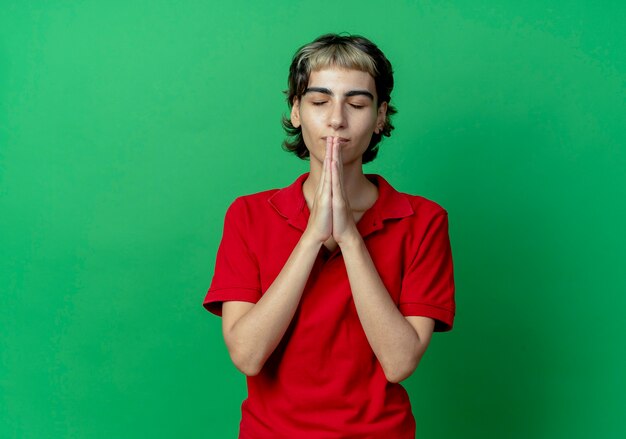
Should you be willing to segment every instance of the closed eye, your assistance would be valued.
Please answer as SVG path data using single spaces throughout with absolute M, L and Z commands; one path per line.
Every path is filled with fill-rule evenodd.
M 364 105 L 356 104 L 350 104 L 353 108 L 357 109 L 361 109 L 365 107 Z
M 319 106 L 324 104 L 328 101 L 316 101 L 312 102 L 314 104 L 312 105 Z

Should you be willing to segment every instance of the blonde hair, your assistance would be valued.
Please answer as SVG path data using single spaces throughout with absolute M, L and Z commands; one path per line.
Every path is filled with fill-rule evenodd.
M 303 47 L 299 53 L 300 55 L 297 59 L 296 70 L 304 69 L 309 73 L 323 69 L 327 67 L 336 67 L 363 71 L 368 73 L 373 77 L 377 77 L 377 71 L 376 66 L 372 58 L 362 51 L 351 45 L 328 45 L 321 42 L 315 42 Z

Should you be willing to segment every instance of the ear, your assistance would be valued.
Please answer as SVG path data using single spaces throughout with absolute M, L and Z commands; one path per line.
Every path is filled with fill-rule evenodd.
M 386 119 L 387 107 L 388 105 L 386 101 L 381 103 L 378 109 L 377 114 L 376 126 L 374 132 L 379 135 L 382 131 L 384 127 Z
M 291 112 L 290 119 L 291 123 L 294 127 L 295 128 L 299 128 L 301 124 L 300 117 L 300 108 L 299 110 L 300 103 L 298 98 L 294 98 L 292 107 Z

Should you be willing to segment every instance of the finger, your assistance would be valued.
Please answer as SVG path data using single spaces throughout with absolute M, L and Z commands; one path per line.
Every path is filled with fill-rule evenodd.
M 343 166 L 343 148 L 339 147 L 338 149 L 337 156 L 338 156 L 338 160 L 341 166 L 339 167 L 342 168 Z M 339 142 L 338 141 L 338 146 L 339 146 Z
M 326 148 L 325 166 L 326 172 L 324 178 L 324 182 L 325 190 L 331 191 L 331 187 L 332 177 L 331 164 L 333 140 L 331 136 L 327 137 Z
M 340 174 L 340 168 L 339 163 L 336 159 L 338 146 L 335 142 L 334 148 L 332 164 L 332 186 L 333 198 L 338 197 L 343 197 L 343 193 L 342 182 Z
M 332 180 L 333 196 L 335 192 L 336 183 L 339 181 L 338 176 L 335 171 L 336 158 L 337 142 L 335 137 L 332 137 L 331 152 L 331 159 L 330 163 L 331 163 L 332 176 Z
M 335 159 L 332 162 L 332 179 L 333 197 L 337 196 L 341 194 L 342 194 L 341 187 L 341 182 L 339 174 L 338 163 Z
M 344 177 L 343 156 L 343 149 L 340 149 L 338 153 L 339 160 L 338 161 L 339 176 L 340 182 L 340 186 L 345 199 L 347 200 L 347 196 L 344 181 Z
M 344 200 L 348 200 L 347 199 L 344 185 L 343 172 L 342 149 L 338 138 L 335 138 L 334 148 L 333 155 L 334 162 L 337 166 L 337 173 L 338 187 L 340 191 L 339 193 L 343 196 Z
M 327 138 L 325 153 L 325 156 L 323 164 L 322 171 L 319 182 L 318 181 L 317 193 L 318 195 L 323 193 L 326 182 L 327 175 L 330 173 L 329 169 L 329 165 L 330 149 L 332 145 Z

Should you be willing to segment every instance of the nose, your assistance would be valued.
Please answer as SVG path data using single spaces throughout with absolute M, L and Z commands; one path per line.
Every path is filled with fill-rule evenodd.
M 339 104 L 336 104 L 332 106 L 329 116 L 329 125 L 335 130 L 345 127 L 346 121 L 345 115 L 343 106 Z

